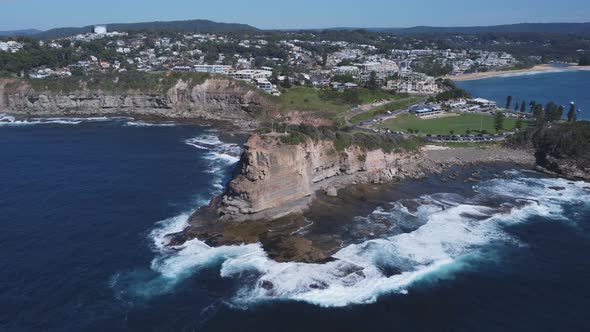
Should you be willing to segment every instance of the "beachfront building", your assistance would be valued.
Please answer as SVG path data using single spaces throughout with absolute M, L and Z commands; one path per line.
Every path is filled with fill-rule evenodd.
M 439 115 L 443 113 L 443 109 L 439 106 L 423 105 L 416 105 L 410 109 L 410 112 L 418 117 L 427 117 Z
M 474 98 L 469 101 L 471 105 L 472 104 L 477 105 L 484 108 L 490 108 L 494 109 L 497 108 L 497 104 L 495 101 L 491 101 L 483 98 Z
M 349 75 L 358 76 L 360 72 L 360 71 L 359 67 L 355 66 L 341 66 L 333 68 L 333 72 L 338 75 Z
M 267 78 L 257 78 L 253 80 L 256 84 L 257 87 L 265 92 L 273 95 L 280 96 L 280 93 L 276 86 L 271 83 Z
M 222 74 L 227 74 L 231 71 L 232 67 L 231 66 L 223 65 L 195 65 L 194 67 L 194 71 L 199 72 L 205 73 Z
M 363 72 L 364 74 L 374 72 L 380 77 L 392 76 L 399 73 L 400 70 L 399 67 L 395 61 L 385 59 L 381 59 L 378 61 L 366 62 L 358 65 L 362 74 Z
M 272 71 L 268 70 L 254 70 L 249 69 L 245 70 L 240 70 L 235 72 L 232 76 L 237 79 L 240 80 L 250 81 L 258 79 L 267 79 L 271 77 L 272 75 Z
M 391 90 L 395 90 L 400 93 L 415 94 L 436 94 L 441 92 L 441 89 L 436 82 L 435 78 L 422 73 L 410 72 L 406 73 L 403 73 L 398 80 L 387 81 L 387 88 Z

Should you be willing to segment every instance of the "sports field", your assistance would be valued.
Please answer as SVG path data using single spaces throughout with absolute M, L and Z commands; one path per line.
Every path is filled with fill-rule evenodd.
M 387 128 L 394 131 L 411 131 L 423 134 L 442 135 L 455 134 L 459 135 L 468 133 L 468 131 L 473 134 L 482 132 L 495 133 L 494 123 L 494 116 L 490 115 L 470 114 L 460 114 L 436 118 L 424 119 L 419 118 L 412 114 L 405 113 L 398 116 L 396 118 L 387 120 L 378 126 L 380 128 Z M 504 130 L 514 130 L 518 119 L 513 118 L 505 118 L 504 123 Z M 524 120 L 522 124 L 523 129 L 529 124 Z

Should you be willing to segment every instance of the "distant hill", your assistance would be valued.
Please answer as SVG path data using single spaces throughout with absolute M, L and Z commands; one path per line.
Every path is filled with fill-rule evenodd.
M 114 31 L 125 32 L 142 30 L 157 31 L 167 31 L 198 32 L 208 33 L 209 32 L 230 32 L 257 31 L 258 29 L 249 25 L 233 23 L 220 23 L 207 20 L 187 20 L 185 21 L 153 22 L 129 23 L 118 23 L 106 24 L 108 31 Z M 84 27 L 74 27 L 53 29 L 35 34 L 34 37 L 47 39 L 68 37 L 74 35 L 93 31 L 93 26 L 88 26 Z
M 590 22 L 585 23 L 523 23 L 506 25 L 484 26 L 460 27 L 438 27 L 420 26 L 408 28 L 376 28 L 366 29 L 372 31 L 406 33 L 547 33 L 570 34 L 590 34 Z
M 405 33 L 416 33 L 420 34 L 427 33 L 541 33 L 568 34 L 590 34 L 590 22 L 585 23 L 524 23 L 504 25 L 486 26 L 448 27 L 419 26 L 407 28 L 363 28 L 361 29 L 376 32 Z M 230 23 L 220 23 L 207 20 L 187 20 L 183 21 L 124 23 L 118 23 L 106 24 L 108 30 L 124 32 L 141 30 L 158 31 L 180 31 L 189 33 L 196 32 L 208 33 L 221 32 L 231 32 L 260 31 L 255 27 L 246 24 Z M 93 25 L 83 27 L 73 27 L 52 29 L 47 31 L 41 31 L 34 29 L 11 31 L 0 31 L 0 37 L 13 36 L 31 36 L 46 39 L 67 37 L 82 33 L 93 32 Z M 279 29 L 283 31 L 290 31 L 307 30 L 311 31 L 324 30 L 355 30 L 362 28 L 349 27 L 337 27 L 326 29 Z
M 28 29 L 24 30 L 4 31 L 0 31 L 0 37 L 4 37 L 23 36 L 27 36 L 37 34 L 41 32 L 43 32 L 42 31 L 35 29 Z

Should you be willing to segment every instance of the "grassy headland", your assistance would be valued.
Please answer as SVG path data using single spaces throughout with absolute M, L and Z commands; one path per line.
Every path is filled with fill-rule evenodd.
M 283 93 L 279 99 L 279 103 L 283 112 L 297 111 L 312 112 L 319 117 L 331 119 L 336 123 L 343 123 L 343 113 L 347 112 L 353 107 L 363 104 L 368 104 L 384 100 L 394 100 L 400 96 L 386 91 L 365 89 L 337 91 L 325 88 L 322 89 L 298 86 L 290 88 Z
M 351 118 L 351 123 L 357 124 L 369 120 L 378 115 L 384 114 L 390 111 L 394 111 L 406 108 L 416 103 L 424 98 L 424 96 L 418 95 L 411 95 L 399 94 L 393 96 L 394 101 L 382 106 L 377 107 L 368 111 L 357 115 Z
M 343 151 L 347 148 L 353 146 L 357 146 L 367 151 L 382 149 L 385 153 L 408 151 L 416 151 L 426 142 L 422 139 L 417 137 L 409 138 L 404 138 L 389 134 L 374 133 L 354 130 L 349 127 L 345 127 L 342 129 L 332 126 L 321 126 L 317 127 L 304 124 L 297 125 L 279 124 L 275 124 L 272 128 L 279 133 L 286 133 L 280 139 L 281 143 L 291 145 L 297 145 L 302 143 L 309 139 L 316 141 L 333 141 L 336 151 Z M 268 123 L 264 123 L 259 131 L 261 133 L 268 133 L 272 130 Z

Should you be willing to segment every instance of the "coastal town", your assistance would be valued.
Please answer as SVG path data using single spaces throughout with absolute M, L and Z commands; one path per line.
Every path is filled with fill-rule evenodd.
M 322 40 L 312 33 L 285 33 L 278 36 L 263 34 L 250 34 L 243 36 L 197 33 L 193 34 L 171 33 L 165 36 L 142 33 L 108 31 L 107 26 L 98 25 L 90 32 L 53 40 L 0 41 L 0 52 L 17 53 L 27 47 L 54 49 L 72 48 L 67 61 L 61 61 L 62 66 L 41 65 L 16 75 L 40 79 L 50 77 L 65 77 L 96 72 L 136 70 L 146 72 L 180 71 L 222 74 L 252 83 L 268 93 L 278 95 L 282 87 L 292 84 L 339 89 L 354 89 L 367 84 L 374 72 L 374 81 L 380 88 L 409 94 L 435 94 L 441 92 L 433 76 L 458 75 L 468 72 L 516 67 L 520 63 L 510 54 L 503 52 L 492 52 L 479 49 L 440 49 L 434 44 L 428 45 L 423 41 L 417 40 L 405 49 L 385 49 L 378 47 L 377 43 L 363 44 L 342 40 Z
M 368 132 L 418 135 L 432 141 L 445 142 L 461 141 L 474 142 L 503 140 L 509 135 L 527 126 L 537 105 L 534 101 L 508 101 L 505 106 L 470 94 L 454 85 L 454 80 L 538 65 L 543 59 L 537 55 L 516 56 L 506 51 L 518 42 L 504 40 L 494 41 L 492 50 L 479 39 L 462 35 L 447 36 L 445 42 L 427 35 L 420 37 L 358 31 L 309 31 L 205 33 L 131 31 L 127 32 L 110 31 L 107 25 L 97 25 L 85 32 L 53 39 L 7 38 L 0 42 L 0 60 L 6 57 L 3 75 L 24 78 L 41 82 L 100 75 L 115 75 L 133 72 L 148 74 L 183 73 L 200 73 L 225 77 L 240 81 L 269 95 L 288 100 L 292 109 L 311 109 L 306 104 L 311 96 L 346 104 L 350 109 L 334 119 L 336 124 L 347 125 Z M 429 128 L 429 121 L 442 118 L 443 130 Z M 314 106 L 321 111 L 329 105 L 324 102 Z

